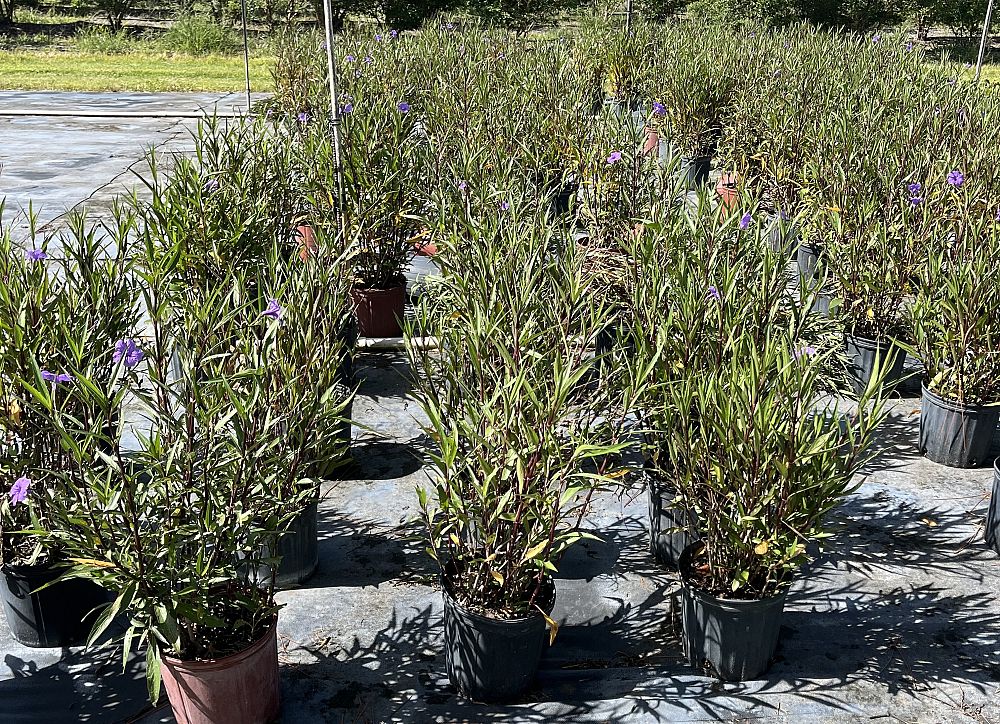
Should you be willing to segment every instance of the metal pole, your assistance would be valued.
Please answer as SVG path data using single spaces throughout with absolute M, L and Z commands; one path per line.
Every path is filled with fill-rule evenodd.
M 328 63 L 328 78 L 330 95 L 332 139 L 334 155 L 335 173 L 335 180 L 337 188 L 337 203 L 342 232 L 346 235 L 346 221 L 344 217 L 343 180 L 343 173 L 341 153 L 341 131 L 340 127 L 341 119 L 337 78 L 334 57 L 334 39 L 331 6 L 330 0 L 323 1 L 327 57 Z
M 626 5 L 626 24 L 625 31 L 628 36 L 631 32 L 632 21 L 633 11 L 633 0 L 627 0 Z
M 248 114 L 251 110 L 251 87 L 249 61 L 249 49 L 248 42 L 247 19 L 246 0 L 241 0 L 242 28 L 244 52 L 245 68 L 246 92 L 247 108 Z
M 991 26 L 994 3 L 994 0 L 989 0 L 987 8 L 987 13 L 984 25 L 979 52 L 977 60 L 975 75 L 975 81 L 978 82 L 980 78 L 987 42 L 990 36 L 989 30 Z

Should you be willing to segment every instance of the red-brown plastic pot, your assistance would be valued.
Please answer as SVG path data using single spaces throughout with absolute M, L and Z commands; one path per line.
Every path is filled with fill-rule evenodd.
M 163 685 L 178 724 L 268 724 L 278 719 L 280 710 L 280 692 L 277 650 L 277 623 L 276 619 L 266 634 L 244 651 L 220 659 L 208 661 L 183 661 L 164 656 L 161 668 Z
M 366 337 L 401 337 L 406 295 L 406 285 L 405 283 L 390 289 L 367 289 L 355 288 L 350 292 L 355 309 L 360 335 Z
M 716 192 L 719 197 L 721 206 L 726 210 L 731 212 L 737 208 L 740 200 L 737 183 L 738 179 L 736 174 L 723 174 L 716 186 Z
M 310 225 L 301 225 L 296 228 L 296 235 L 298 236 L 300 245 L 299 255 L 301 260 L 305 261 L 319 248 L 316 240 L 314 231 Z
M 644 129 L 645 138 L 642 149 L 644 155 L 655 157 L 659 157 L 660 137 L 658 130 L 647 125 Z

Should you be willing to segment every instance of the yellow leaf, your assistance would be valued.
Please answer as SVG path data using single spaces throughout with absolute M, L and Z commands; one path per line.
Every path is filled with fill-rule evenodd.
M 69 561 L 76 564 L 104 568 L 113 568 L 114 564 L 109 562 L 87 558 L 69 558 Z
M 869 307 L 866 312 L 868 319 L 874 320 L 875 318 L 875 313 L 873 309 L 874 308 Z
M 535 558 L 545 549 L 548 544 L 547 539 L 529 549 L 525 554 L 523 561 L 531 560 Z
M 21 409 L 16 400 L 12 400 L 9 406 L 9 418 L 16 426 L 20 426 L 21 422 Z
M 451 533 L 449 537 L 452 542 L 457 546 L 458 546 L 462 545 L 458 537 L 453 533 Z
M 769 546 L 767 541 L 763 541 L 755 547 L 754 552 L 758 555 L 764 555 L 768 552 Z
M 504 577 L 499 572 L 495 571 L 491 571 L 491 574 L 496 581 L 502 586 L 504 583 Z
M 549 627 L 549 642 L 550 646 L 553 644 L 559 629 L 559 624 L 548 615 L 540 608 L 538 609 Z
M 929 527 L 934 527 L 938 526 L 938 523 L 932 519 L 925 517 L 920 520 Z

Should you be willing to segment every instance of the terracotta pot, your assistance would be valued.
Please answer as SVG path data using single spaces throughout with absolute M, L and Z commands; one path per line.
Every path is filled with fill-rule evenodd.
M 183 661 L 163 656 L 161 669 L 163 684 L 178 724 L 268 724 L 278 719 L 280 710 L 280 690 L 277 651 L 277 620 L 266 634 L 244 651 L 220 659 L 208 661 Z
M 644 155 L 657 157 L 659 156 L 659 149 L 660 137 L 658 132 L 659 131 L 651 127 L 647 126 L 644 128 L 645 134 L 645 140 L 642 148 L 642 152 Z
M 308 259 L 318 248 L 318 246 L 313 229 L 310 225 L 301 225 L 296 228 L 296 234 L 299 238 L 300 246 L 299 257 L 304 261 Z
M 404 315 L 406 292 L 406 282 L 390 289 L 368 289 L 354 288 L 351 292 L 351 297 L 354 304 L 360 335 L 366 337 L 402 337 L 402 322 Z
M 413 244 L 417 254 L 423 256 L 432 257 L 439 253 L 435 243 L 431 242 L 424 242 L 418 241 Z
M 738 178 L 736 174 L 723 174 L 716 186 L 716 192 L 720 199 L 720 203 L 724 209 L 731 212 L 737 208 L 739 204 L 740 198 L 737 186 L 737 182 Z

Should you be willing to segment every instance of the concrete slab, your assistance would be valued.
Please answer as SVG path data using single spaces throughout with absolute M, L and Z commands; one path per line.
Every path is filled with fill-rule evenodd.
M 185 141 L 186 130 L 194 127 L 197 120 L 155 117 L 160 112 L 238 112 L 244 108 L 244 96 L 237 93 L 221 94 L 174 93 L 170 94 L 0 91 L 0 199 L 6 198 L 6 208 L 0 222 L 15 224 L 15 233 L 25 233 L 29 201 L 33 206 L 42 225 L 50 223 L 70 209 L 101 196 L 100 190 L 116 181 L 114 193 L 133 187 L 136 180 L 129 172 L 149 147 Z M 149 118 L 115 118 L 20 116 L 3 116 L 3 111 L 37 111 L 138 112 L 151 114 Z

